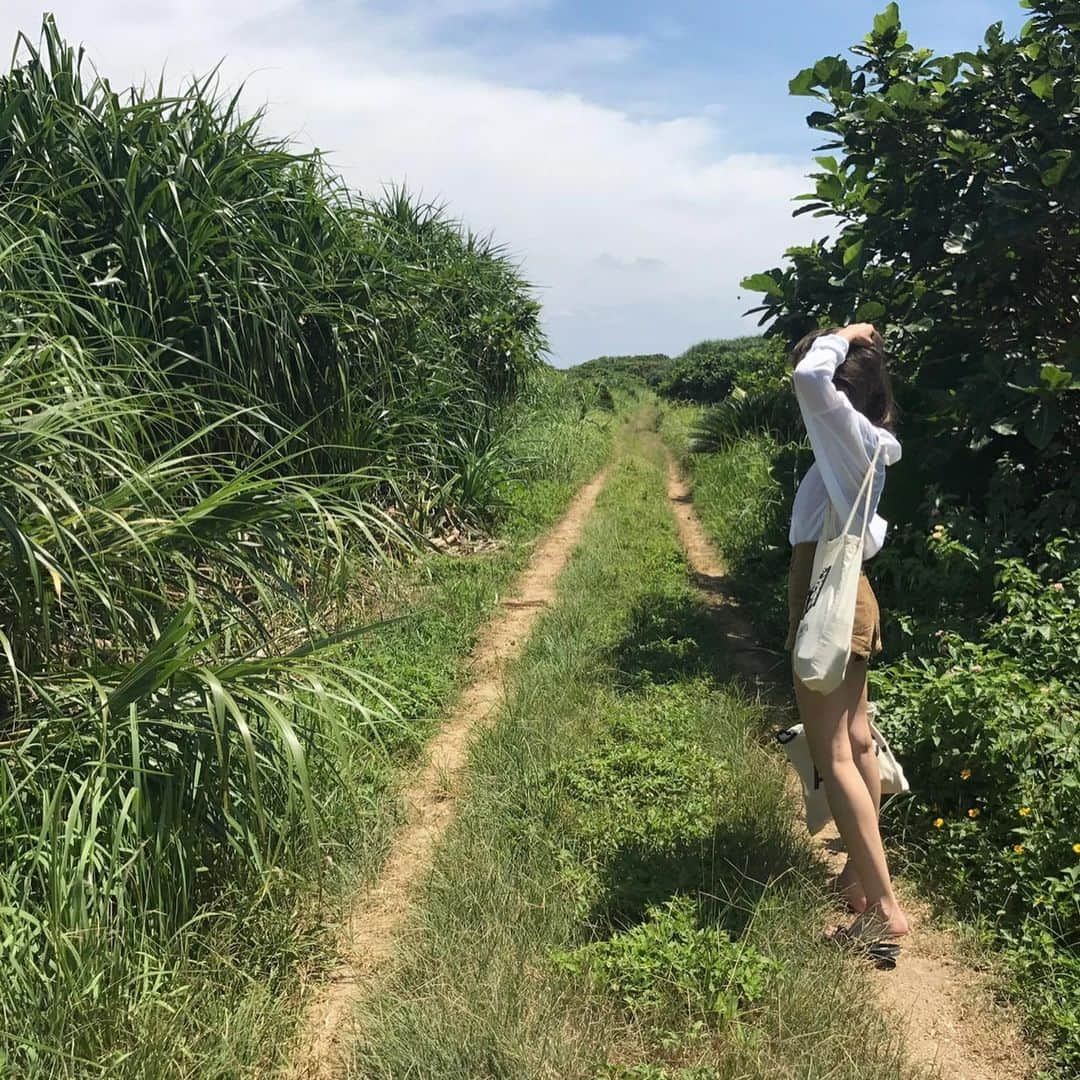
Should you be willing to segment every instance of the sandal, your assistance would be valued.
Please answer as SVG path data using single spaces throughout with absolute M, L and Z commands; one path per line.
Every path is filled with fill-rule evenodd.
M 829 941 L 855 953 L 870 961 L 881 970 L 894 970 L 901 951 L 899 940 L 903 935 L 896 935 L 889 932 L 887 923 L 881 919 L 872 917 L 858 917 L 849 927 L 838 927 L 830 934 L 826 935 Z
M 856 954 L 871 962 L 878 970 L 895 970 L 902 947 L 896 943 L 897 939 L 886 936 L 875 938 L 860 934 L 844 927 L 839 927 L 827 936 L 827 940 Z

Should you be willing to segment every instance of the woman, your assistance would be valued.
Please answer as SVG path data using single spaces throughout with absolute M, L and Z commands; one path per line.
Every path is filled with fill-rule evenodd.
M 790 629 L 787 646 L 792 648 L 808 594 L 816 543 L 821 534 L 828 500 L 841 521 L 846 520 L 880 443 L 864 542 L 864 558 L 869 559 L 883 547 L 887 524 L 876 512 L 885 481 L 885 469 L 900 459 L 901 447 L 891 430 L 895 412 L 881 335 L 868 323 L 816 332 L 801 341 L 792 354 L 794 389 L 816 460 L 801 483 L 794 502 L 790 534 L 793 553 L 789 582 Z M 795 691 L 810 750 L 849 858 L 836 884 L 857 916 L 840 937 L 877 946 L 908 933 L 908 922 L 893 890 L 878 823 L 881 783 L 867 712 L 867 665 L 881 647 L 878 603 L 864 573 L 859 585 L 850 661 L 842 685 L 828 695 L 812 691 L 795 678 Z M 864 514 L 859 507 L 852 528 L 863 528 Z

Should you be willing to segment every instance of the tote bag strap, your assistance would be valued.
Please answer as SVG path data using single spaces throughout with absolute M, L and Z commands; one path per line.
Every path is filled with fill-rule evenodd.
M 863 504 L 863 528 L 862 532 L 864 535 L 869 523 L 870 510 L 873 488 L 873 480 L 876 473 L 876 467 L 881 451 L 882 445 L 879 439 L 868 469 L 853 503 L 841 535 L 848 534 L 854 521 L 855 515 L 861 500 Z

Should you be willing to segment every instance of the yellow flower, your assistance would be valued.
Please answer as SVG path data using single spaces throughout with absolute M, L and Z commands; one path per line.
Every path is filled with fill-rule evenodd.
M 1073 852 L 1080 855 L 1080 843 L 1075 843 L 1072 847 Z
M 939 829 L 943 827 L 945 823 L 944 818 L 938 817 L 933 823 L 934 827 Z
M 960 774 L 960 779 L 965 781 L 970 779 L 972 775 L 972 770 L 969 768 L 964 768 Z
M 1032 814 L 1032 808 L 1024 806 L 1019 809 L 1019 816 L 1026 818 Z
M 978 818 L 982 811 L 978 808 L 971 808 L 967 813 L 968 817 L 972 819 Z M 1080 845 L 1077 845 L 1079 849 Z
M 1013 849 L 1014 853 L 1019 855 L 1024 853 L 1025 849 L 1024 844 L 1014 844 Z

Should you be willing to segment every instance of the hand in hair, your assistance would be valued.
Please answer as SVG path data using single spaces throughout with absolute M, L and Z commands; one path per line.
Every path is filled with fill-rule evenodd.
M 875 327 L 868 323 L 857 323 L 837 330 L 836 334 L 851 343 L 858 341 L 874 343 L 877 333 Z

